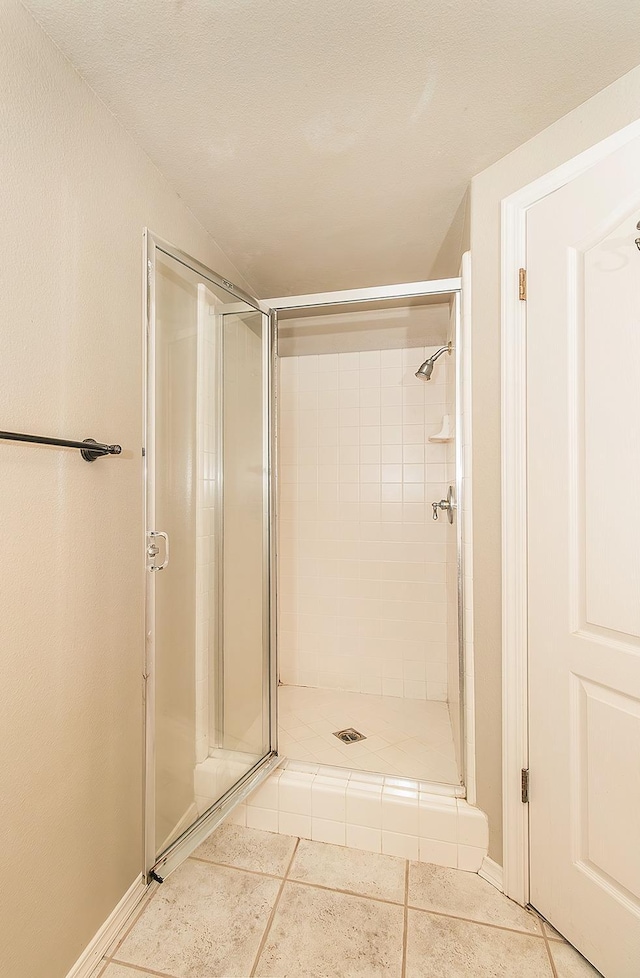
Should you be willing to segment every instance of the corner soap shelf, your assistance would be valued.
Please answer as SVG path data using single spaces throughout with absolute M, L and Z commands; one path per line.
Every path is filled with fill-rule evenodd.
M 451 442 L 453 439 L 453 432 L 451 428 L 450 417 L 448 414 L 444 414 L 442 421 L 442 425 L 440 431 L 435 434 L 429 436 L 428 440 L 429 442 L 442 443 Z

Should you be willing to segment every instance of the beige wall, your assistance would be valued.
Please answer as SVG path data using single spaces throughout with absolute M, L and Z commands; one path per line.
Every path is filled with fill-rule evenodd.
M 502 863 L 501 752 L 501 598 L 500 413 L 500 200 L 636 119 L 640 116 L 640 68 L 635 69 L 473 179 L 471 190 L 471 247 L 473 267 L 472 329 L 473 333 L 473 393 L 474 573 L 476 690 L 477 802 L 490 818 L 490 857 Z
M 459 275 L 462 255 L 470 249 L 470 187 L 467 187 L 463 197 L 441 246 L 439 253 L 428 275 L 432 279 L 442 278 Z
M 0 162 L 1 290 L 0 416 L 3 428 L 121 442 L 124 455 L 87 464 L 75 452 L 0 443 L 0 595 L 0 671 L 2 675 L 0 815 L 4 880 L 0 900 L 0 974 L 9 978 L 62 978 L 141 870 L 142 660 L 143 638 L 142 484 L 141 233 L 145 224 L 247 287 L 167 184 L 16 0 L 3 0 L 0 30 L 0 126 L 3 132 Z

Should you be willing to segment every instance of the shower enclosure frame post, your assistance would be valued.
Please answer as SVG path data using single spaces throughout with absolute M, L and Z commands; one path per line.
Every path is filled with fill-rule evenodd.
M 278 451 L 278 373 L 277 368 L 278 346 L 277 313 L 271 308 L 269 314 L 270 354 L 269 389 L 269 408 L 270 464 L 270 509 L 269 532 L 270 543 L 269 550 L 270 572 L 269 578 L 271 615 L 270 620 L 270 639 L 271 647 L 274 652 L 270 659 L 271 674 L 270 679 L 270 687 L 273 691 L 270 707 L 271 739 L 278 751 L 278 712 L 279 708 L 278 697 L 279 666 L 277 641 L 278 629 L 278 484 L 279 456 Z
M 215 605 L 214 650 L 216 678 L 215 683 L 215 693 L 209 704 L 209 745 L 219 748 L 224 748 L 224 657 L 222 653 L 224 638 L 223 628 L 224 586 L 222 571 L 224 563 L 224 544 L 223 523 L 224 501 L 223 461 L 224 453 L 224 398 L 223 389 L 224 339 L 223 316 L 217 310 L 214 317 L 215 339 L 214 372 L 216 386 L 215 391 L 215 477 L 216 486 L 215 501 L 215 548 L 214 565 L 215 587 Z
M 463 484 L 464 470 L 463 419 L 463 365 L 465 353 L 462 342 L 462 320 L 461 315 L 462 289 L 454 294 L 454 312 L 455 386 L 455 500 L 457 516 L 456 524 L 458 633 L 458 657 L 460 752 L 461 775 L 466 790 L 468 786 L 467 727 L 466 654 L 464 541 L 463 542 L 464 524 L 463 504 L 464 500 Z

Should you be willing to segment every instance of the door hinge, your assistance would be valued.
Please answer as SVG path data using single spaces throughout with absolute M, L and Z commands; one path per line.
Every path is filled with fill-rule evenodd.
M 525 804 L 529 802 L 529 769 L 521 769 L 521 801 Z
M 527 300 L 527 273 L 525 268 L 519 268 L 519 300 Z

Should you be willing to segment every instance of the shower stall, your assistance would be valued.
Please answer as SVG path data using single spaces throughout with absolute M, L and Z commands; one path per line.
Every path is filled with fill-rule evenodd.
M 146 432 L 144 445 L 146 528 L 146 870 L 149 878 L 163 878 L 213 827 L 262 783 L 283 759 L 429 783 L 455 796 L 465 793 L 463 612 L 462 447 L 457 435 L 461 410 L 460 279 L 260 301 L 149 232 L 145 235 Z
M 277 391 L 279 752 L 294 760 L 461 788 L 464 783 L 463 611 L 462 522 L 457 513 L 462 501 L 461 443 L 457 436 L 460 394 L 460 292 L 452 282 L 423 283 L 424 292 L 363 301 L 350 292 L 339 296 L 289 298 L 277 314 Z

